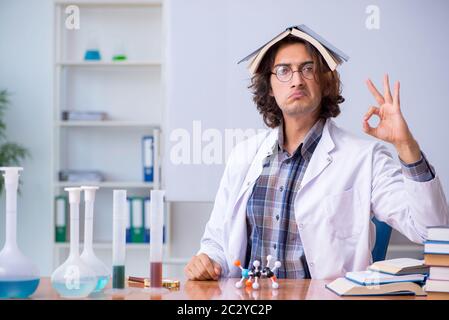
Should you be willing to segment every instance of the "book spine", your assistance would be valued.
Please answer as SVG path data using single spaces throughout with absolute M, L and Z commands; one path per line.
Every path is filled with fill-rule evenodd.
M 428 240 L 424 242 L 425 246 L 427 244 L 438 244 L 449 245 L 449 241 L 439 240 Z
M 144 240 L 145 243 L 150 243 L 150 207 L 151 203 L 150 198 L 145 198 L 144 201 L 144 223 L 145 227 Z
M 127 197 L 127 212 L 126 217 L 127 215 L 126 234 L 126 243 L 131 243 L 132 241 L 132 218 L 132 199 L 129 197 Z

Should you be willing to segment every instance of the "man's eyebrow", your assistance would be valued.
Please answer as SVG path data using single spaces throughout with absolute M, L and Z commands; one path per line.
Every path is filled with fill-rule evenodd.
M 290 66 L 293 64 L 285 63 L 280 63 L 275 65 L 274 64 L 273 68 L 280 66 Z M 303 66 L 308 64 L 312 64 L 315 62 L 311 61 L 306 61 L 304 62 L 300 64 L 299 63 L 299 67 L 303 67 Z

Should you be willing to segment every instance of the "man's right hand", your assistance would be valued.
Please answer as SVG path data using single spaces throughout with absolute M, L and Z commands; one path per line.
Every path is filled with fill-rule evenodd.
M 193 257 L 184 269 L 184 271 L 189 280 L 218 280 L 221 273 L 221 268 L 219 264 L 213 260 L 209 258 L 209 256 L 203 253 Z

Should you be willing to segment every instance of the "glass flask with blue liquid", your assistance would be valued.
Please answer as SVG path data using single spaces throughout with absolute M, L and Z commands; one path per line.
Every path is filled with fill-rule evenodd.
M 51 282 L 52 286 L 59 294 L 62 298 L 85 298 L 96 288 L 97 282 L 97 278 L 95 272 L 80 258 L 79 249 L 79 209 L 81 188 L 64 188 L 69 193 L 70 215 L 70 251 L 69 256 L 65 262 L 54 271 L 51 277 Z
M 6 235 L 5 244 L 0 254 L 0 298 L 26 298 L 33 294 L 37 288 L 40 280 L 38 269 L 34 263 L 22 253 L 18 247 L 16 239 L 17 223 L 17 195 L 19 176 L 19 172 L 24 168 L 16 167 L 1 167 L 0 171 L 4 171 L 3 177 L 5 182 L 6 204 Z
M 98 293 L 102 291 L 108 283 L 110 276 L 110 271 L 106 266 L 95 254 L 93 250 L 93 222 L 94 208 L 95 194 L 98 187 L 92 186 L 82 186 L 81 188 L 84 192 L 85 209 L 84 242 L 84 247 L 83 251 L 81 255 L 81 260 L 92 269 L 95 273 L 97 277 L 97 284 L 93 292 Z

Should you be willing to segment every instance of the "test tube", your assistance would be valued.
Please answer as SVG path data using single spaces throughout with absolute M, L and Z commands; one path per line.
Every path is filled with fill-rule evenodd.
M 150 288 L 162 288 L 162 256 L 163 234 L 164 202 L 163 200 L 165 191 L 161 190 L 152 190 L 150 199 L 151 203 L 150 205 L 151 209 L 150 226 Z
M 113 278 L 112 285 L 113 289 L 125 289 L 125 263 L 126 241 L 126 232 L 127 194 L 126 190 L 114 190 L 113 193 L 113 259 Z

